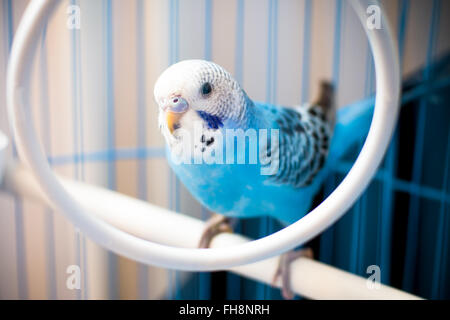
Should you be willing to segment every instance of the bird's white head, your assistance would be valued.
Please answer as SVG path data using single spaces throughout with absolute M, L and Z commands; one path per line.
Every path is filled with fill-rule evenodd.
M 185 60 L 172 65 L 161 74 L 155 84 L 154 91 L 154 96 L 159 108 L 159 125 L 167 139 L 179 128 L 190 130 L 193 126 L 193 121 L 201 121 L 206 130 L 216 130 L 228 122 L 239 124 L 245 116 L 245 111 L 250 101 L 235 79 L 223 68 L 212 62 L 201 60 Z

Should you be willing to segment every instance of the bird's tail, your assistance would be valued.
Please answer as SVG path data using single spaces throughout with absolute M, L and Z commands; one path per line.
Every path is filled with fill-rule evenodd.
M 374 109 L 374 98 L 370 98 L 365 100 L 361 101 L 339 109 L 337 113 L 336 123 L 330 149 L 329 156 L 334 161 L 340 158 L 358 143 L 363 143 L 368 133 Z
M 320 83 L 319 94 L 317 98 L 313 103 L 313 105 L 318 106 L 323 109 L 328 121 L 334 124 L 335 118 L 335 92 L 333 84 L 330 82 L 323 79 Z

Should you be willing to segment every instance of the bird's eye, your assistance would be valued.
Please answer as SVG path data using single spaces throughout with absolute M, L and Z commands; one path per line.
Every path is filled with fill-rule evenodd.
M 201 92 L 203 96 L 208 96 L 212 91 L 212 87 L 210 83 L 208 82 L 207 82 L 203 84 L 201 88 Z

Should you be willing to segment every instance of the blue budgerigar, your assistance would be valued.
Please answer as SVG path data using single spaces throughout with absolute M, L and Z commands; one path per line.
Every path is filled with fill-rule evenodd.
M 307 213 L 313 200 L 333 164 L 356 141 L 355 133 L 364 129 L 371 117 L 366 110 L 342 110 L 336 115 L 333 100 L 333 87 L 328 83 L 322 82 L 318 100 L 295 107 L 285 107 L 252 101 L 231 74 L 215 63 L 201 60 L 186 60 L 172 65 L 161 74 L 155 85 L 154 95 L 159 108 L 159 125 L 167 143 L 169 164 L 180 180 L 199 202 L 213 212 L 224 216 L 242 218 L 258 216 L 271 216 L 287 224 L 295 222 Z

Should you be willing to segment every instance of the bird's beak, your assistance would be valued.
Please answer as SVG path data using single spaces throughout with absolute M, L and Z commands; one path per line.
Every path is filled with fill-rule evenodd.
M 175 126 L 178 122 L 184 113 L 177 113 L 169 111 L 167 111 L 166 116 L 166 120 L 168 128 L 171 134 L 172 134 L 175 129 Z

